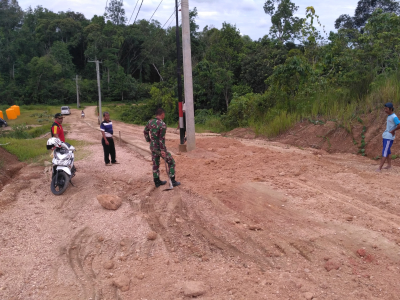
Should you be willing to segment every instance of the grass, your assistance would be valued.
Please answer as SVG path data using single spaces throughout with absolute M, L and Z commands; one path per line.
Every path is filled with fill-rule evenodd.
M 53 119 L 54 114 L 61 111 L 61 106 L 54 106 L 32 105 L 24 105 L 20 106 L 21 115 L 16 118 L 18 119 L 13 120 L 9 120 L 6 115 L 6 110 L 9 106 L 0 105 L 0 108 L 3 112 L 4 118 L 7 122 L 9 126 L 26 124 L 29 125 L 41 125 L 51 123 Z
M 125 106 L 125 104 L 119 104 L 121 105 L 113 104 L 106 104 L 102 106 L 102 113 L 106 112 L 107 111 L 110 115 L 110 119 L 113 119 L 118 121 L 122 121 L 121 118 L 121 114 L 123 113 L 123 109 L 120 108 Z
M 46 145 L 46 139 L 18 139 L 12 138 L 4 137 L 0 139 L 0 144 L 5 144 L 9 143 L 8 145 L 2 146 L 5 150 L 17 156 L 18 160 L 33 163 L 39 163 L 45 160 L 49 160 L 49 156 L 51 151 L 47 150 Z M 88 144 L 87 142 L 75 140 L 69 140 L 65 140 L 79 150 L 80 147 L 83 147 Z M 82 155 L 78 156 L 78 159 L 82 159 L 87 156 L 84 150 Z M 76 152 L 79 153 L 79 151 Z
M 270 137 L 276 136 L 283 133 L 295 125 L 300 120 L 300 116 L 295 113 L 289 113 L 282 111 L 271 120 L 264 120 L 264 122 L 260 120 L 252 122 L 251 126 L 254 130 L 257 135 L 261 135 L 265 136 Z

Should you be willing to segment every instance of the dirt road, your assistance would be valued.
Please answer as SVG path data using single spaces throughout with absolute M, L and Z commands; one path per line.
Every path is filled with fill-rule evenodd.
M 174 153 L 177 164 L 177 179 L 183 183 L 180 187 L 167 191 L 153 186 L 147 145 L 143 140 L 142 127 L 115 122 L 115 132 L 121 131 L 124 143 L 117 145 L 117 160 L 122 164 L 105 167 L 93 108 L 87 108 L 85 120 L 81 120 L 77 109 L 66 120 L 67 138 L 84 140 L 91 144 L 81 149 L 84 159 L 76 161 L 77 175 L 65 193 L 57 197 L 50 193 L 50 175 L 43 166 L 27 166 L 21 169 L 0 193 L 0 299 L 185 299 L 195 296 L 202 299 L 400 299 L 400 288 L 398 281 L 400 274 L 400 180 L 399 167 L 375 174 L 376 162 L 359 156 L 342 154 L 328 154 L 320 150 L 296 148 L 260 140 L 243 141 L 222 137 L 197 137 L 197 150 L 178 155 L 178 136 L 171 131 L 167 136 L 167 147 Z M 100 194 L 117 195 L 123 199 L 123 205 L 116 211 L 104 210 L 95 198 Z

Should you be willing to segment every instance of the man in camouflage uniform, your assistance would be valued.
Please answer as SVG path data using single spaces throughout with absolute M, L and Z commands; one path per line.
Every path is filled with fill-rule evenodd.
M 169 168 L 169 175 L 171 179 L 173 186 L 177 186 L 181 184 L 175 180 L 175 162 L 171 154 L 167 150 L 165 144 L 165 136 L 167 128 L 166 124 L 162 121 L 165 117 L 165 112 L 162 108 L 158 108 L 156 112 L 156 118 L 150 120 L 147 124 L 144 130 L 144 136 L 146 141 L 150 143 L 150 149 L 152 154 L 153 170 L 153 175 L 155 186 L 158 187 L 167 183 L 167 181 L 161 181 L 159 177 L 160 175 L 159 167 L 160 165 L 160 157 L 166 160 Z

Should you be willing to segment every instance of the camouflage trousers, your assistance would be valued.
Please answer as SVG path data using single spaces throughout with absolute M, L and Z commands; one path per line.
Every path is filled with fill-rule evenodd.
M 159 169 L 160 165 L 161 153 L 162 152 L 153 150 L 152 152 L 153 172 L 153 178 L 158 178 L 160 177 L 160 173 Z M 175 162 L 172 156 L 169 152 L 166 152 L 166 157 L 165 159 L 168 165 L 169 171 L 169 176 L 171 177 L 175 176 Z

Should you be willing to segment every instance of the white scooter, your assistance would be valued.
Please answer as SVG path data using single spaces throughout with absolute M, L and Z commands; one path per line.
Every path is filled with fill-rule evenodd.
M 75 149 L 72 145 L 62 142 L 59 138 L 51 137 L 47 142 L 47 150 L 53 149 L 53 158 L 51 189 L 52 193 L 56 195 L 61 195 L 67 188 L 70 182 L 72 184 L 71 180 L 75 175 L 76 169 L 74 165 L 74 153 Z

